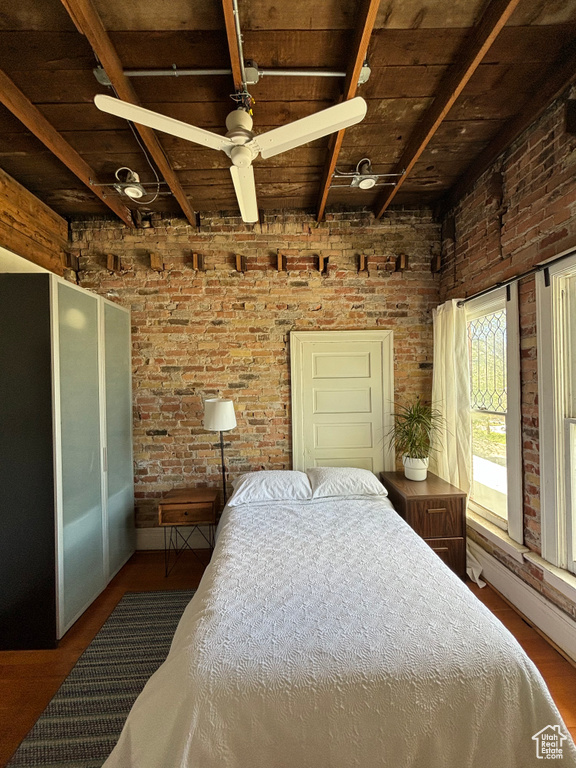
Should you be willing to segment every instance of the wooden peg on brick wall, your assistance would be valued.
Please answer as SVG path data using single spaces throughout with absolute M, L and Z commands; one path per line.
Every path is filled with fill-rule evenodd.
M 287 269 L 287 258 L 285 254 L 282 254 L 279 250 L 277 253 L 277 269 L 279 272 L 282 271 L 286 271 Z
M 357 258 L 357 270 L 359 273 L 368 271 L 368 257 L 364 254 L 359 254 Z
M 119 273 L 122 269 L 121 260 L 119 256 L 115 254 L 108 253 L 106 256 L 107 264 L 107 269 L 112 272 Z
M 399 254 L 396 258 L 394 271 L 399 272 L 403 271 L 407 269 L 408 263 L 408 256 L 405 254 Z
M 236 271 L 243 273 L 245 273 L 247 268 L 246 259 L 245 255 L 236 254 L 235 259 L 236 267 Z
M 72 271 L 79 272 L 79 257 L 76 255 L 69 252 L 63 252 L 61 258 L 61 262 L 64 268 L 74 270 Z
M 442 239 L 447 240 L 451 240 L 453 243 L 456 239 L 456 228 L 455 215 L 450 216 L 446 217 L 442 225 Z
M 197 271 L 206 271 L 205 263 L 205 259 L 204 255 L 196 253 L 192 253 L 192 268 Z
M 488 180 L 487 189 L 487 203 L 495 202 L 497 206 L 501 206 L 504 198 L 504 183 L 503 174 L 499 171 L 492 174 Z
M 151 269 L 158 271 L 164 271 L 164 263 L 162 257 L 158 254 L 154 252 L 150 252 L 149 257 L 150 255 L 150 265 Z
M 323 274 L 327 274 L 329 261 L 329 256 L 318 255 L 318 270 Z
M 434 274 L 440 272 L 442 267 L 441 253 L 437 253 L 432 255 L 431 260 L 431 272 Z

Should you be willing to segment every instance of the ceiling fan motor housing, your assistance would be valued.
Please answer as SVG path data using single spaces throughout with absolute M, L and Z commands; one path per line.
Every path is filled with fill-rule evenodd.
M 228 114 L 226 121 L 226 126 L 228 130 L 226 136 L 235 143 L 243 144 L 252 139 L 253 135 L 251 131 L 253 124 L 253 120 L 250 114 L 241 107 Z
M 253 134 L 251 130 L 253 124 L 253 120 L 249 113 L 242 108 L 238 108 L 227 116 L 226 121 L 226 126 L 228 130 L 226 137 L 232 141 L 236 146 L 231 147 L 227 152 L 234 165 L 238 167 L 246 167 L 250 165 L 256 154 L 256 153 L 246 145 L 253 140 Z
M 234 165 L 238 167 L 246 167 L 250 165 L 255 156 L 255 154 L 249 147 L 240 145 L 233 147 L 230 151 L 230 157 Z

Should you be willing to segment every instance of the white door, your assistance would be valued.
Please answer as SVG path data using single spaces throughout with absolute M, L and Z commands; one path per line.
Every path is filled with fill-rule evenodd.
M 291 332 L 293 456 L 293 468 L 302 470 L 315 466 L 351 466 L 364 468 L 376 472 L 394 468 L 394 454 L 388 447 L 386 435 L 390 427 L 393 404 L 393 331 L 332 331 L 328 332 Z

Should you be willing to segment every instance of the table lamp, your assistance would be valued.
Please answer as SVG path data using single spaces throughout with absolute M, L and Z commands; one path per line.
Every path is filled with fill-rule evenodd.
M 204 417 L 203 424 L 205 429 L 209 431 L 216 431 L 220 433 L 220 442 L 222 473 L 223 491 L 224 504 L 227 500 L 226 483 L 226 470 L 224 460 L 224 451 L 223 432 L 228 431 L 236 427 L 237 423 L 234 410 L 233 401 L 229 399 L 217 398 L 209 398 L 204 401 Z

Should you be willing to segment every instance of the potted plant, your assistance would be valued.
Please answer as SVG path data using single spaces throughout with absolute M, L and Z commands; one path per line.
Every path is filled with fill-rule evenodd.
M 390 442 L 394 445 L 397 452 L 402 455 L 405 475 L 407 479 L 421 481 L 426 479 L 431 447 L 431 436 L 434 430 L 441 425 L 443 420 L 440 412 L 417 397 L 416 401 L 408 405 L 397 405 L 393 417 L 393 425 L 390 430 L 389 435 Z

